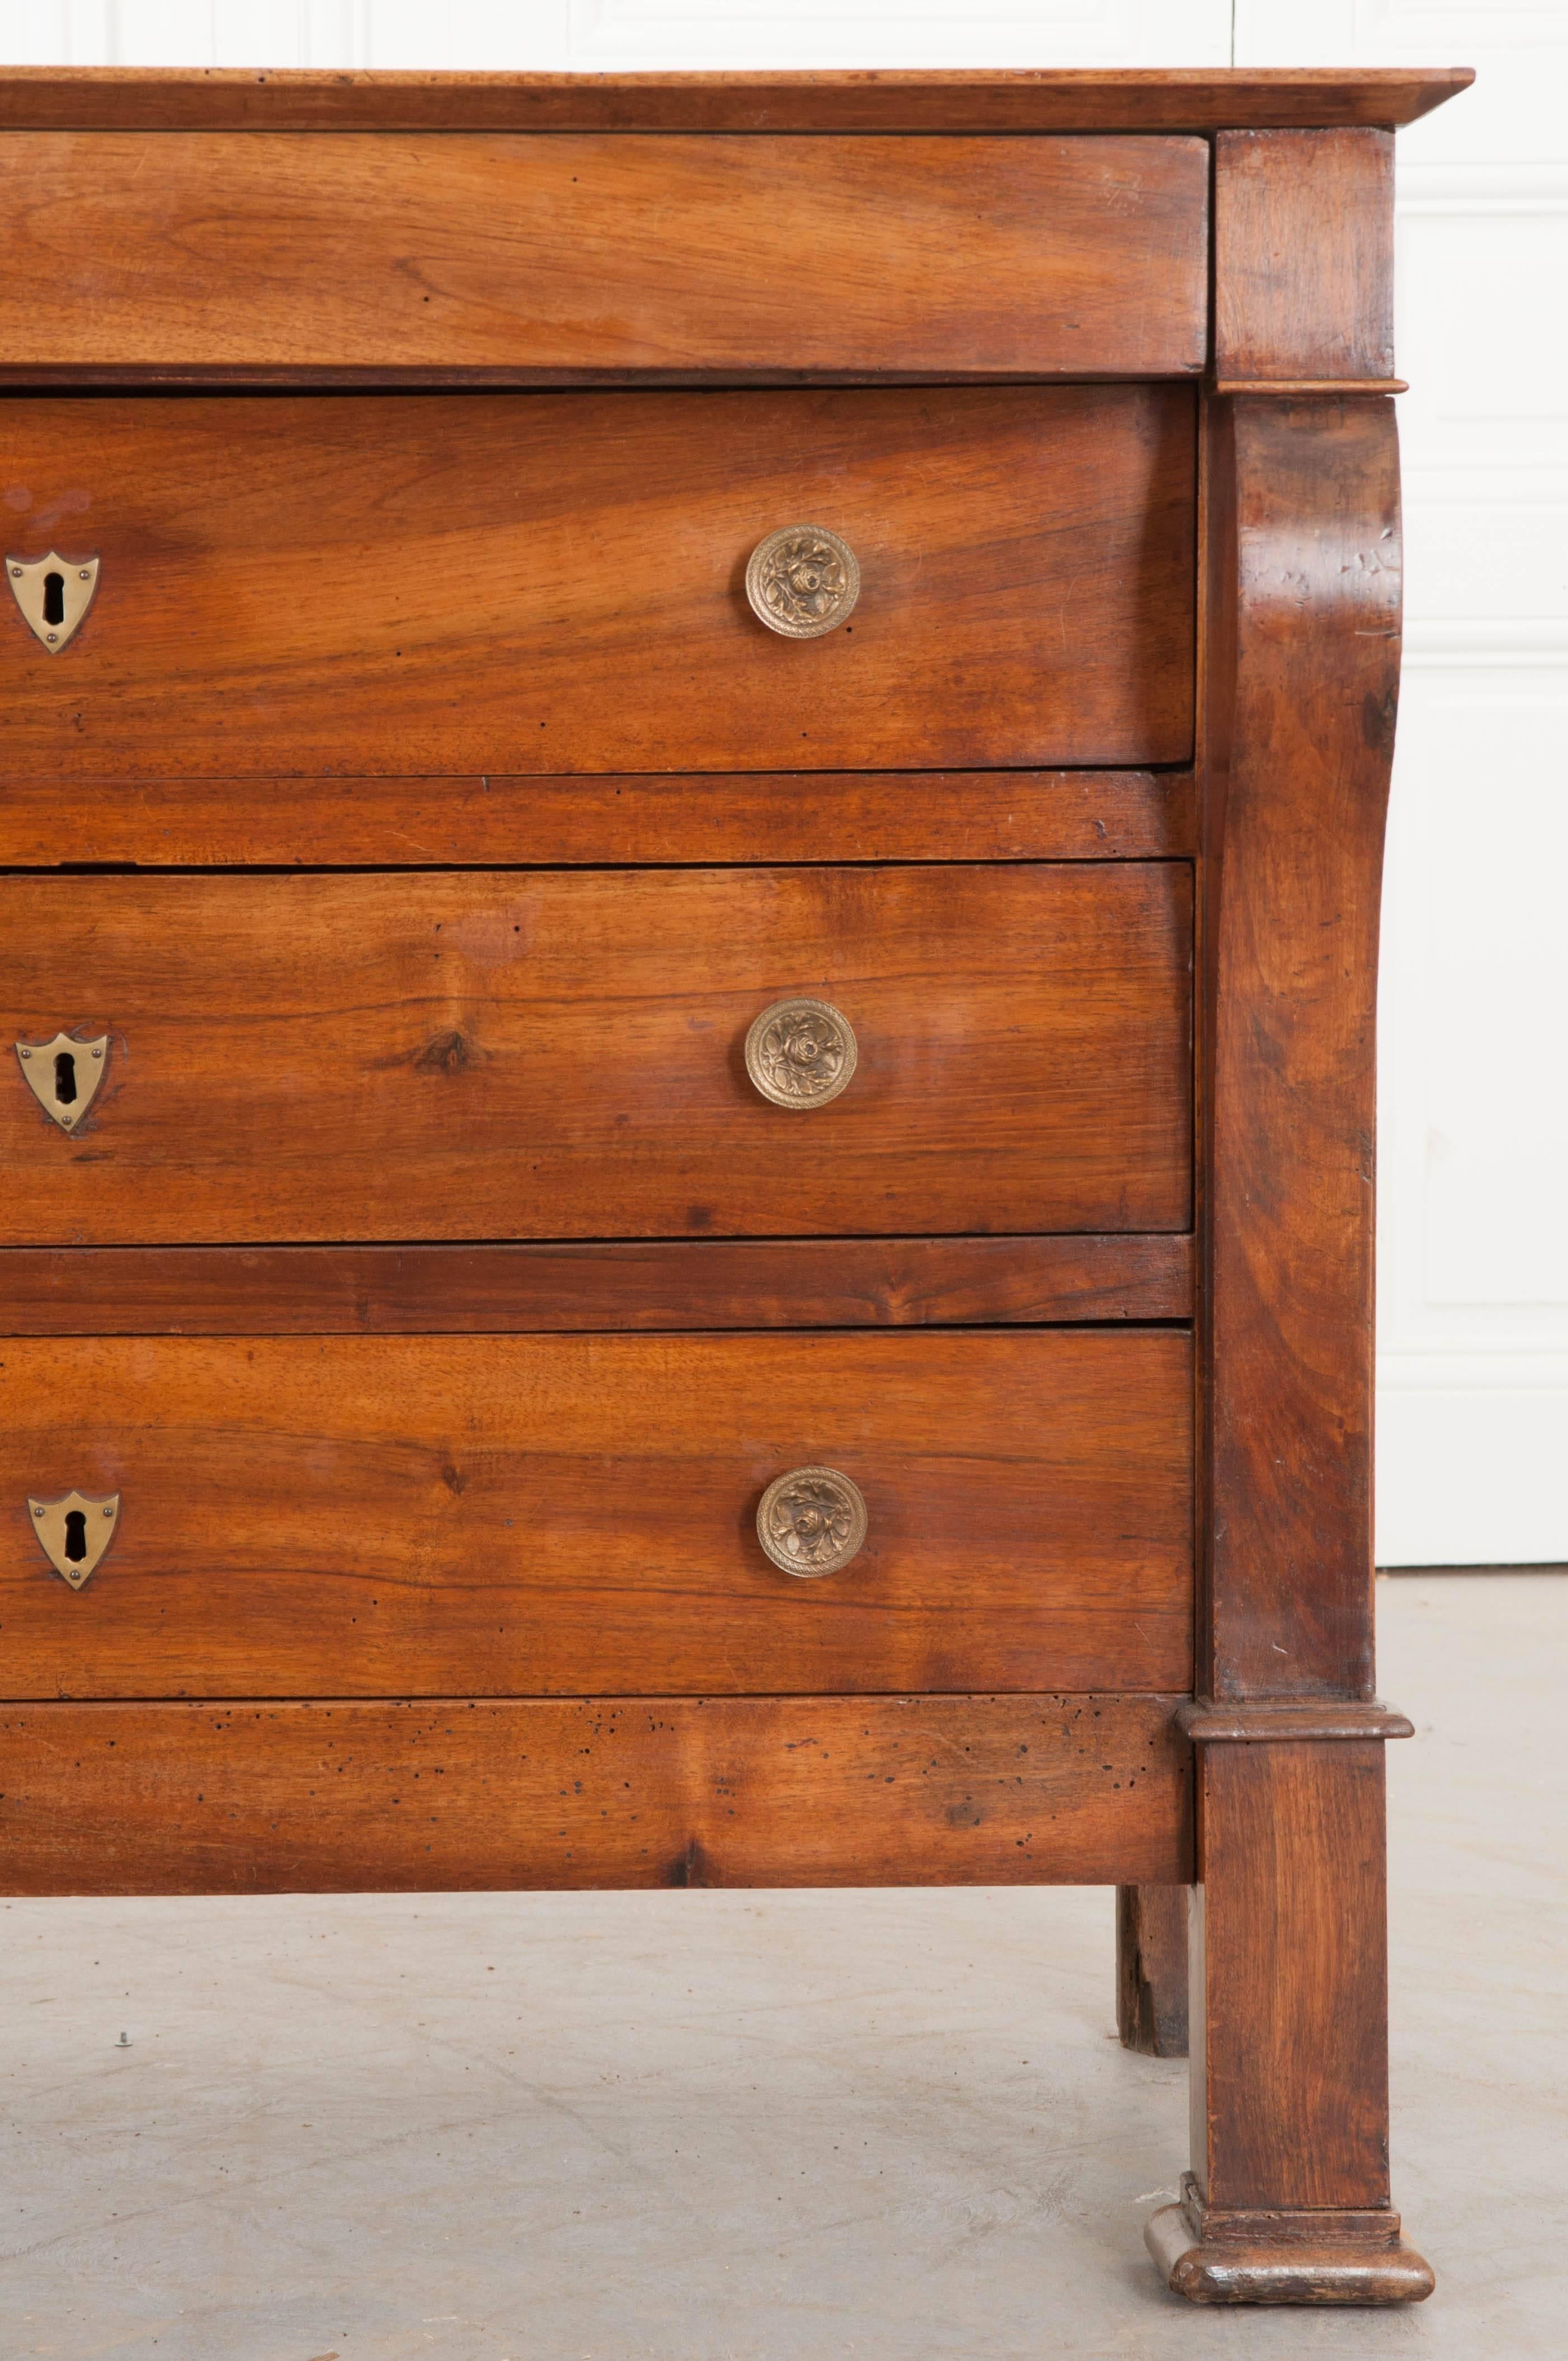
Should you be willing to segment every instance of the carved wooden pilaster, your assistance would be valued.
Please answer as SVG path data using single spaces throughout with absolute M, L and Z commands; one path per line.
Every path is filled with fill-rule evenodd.
M 1397 705 L 1400 592 L 1397 441 L 1387 398 L 1241 399 L 1211 403 L 1207 436 L 1209 602 L 1201 873 L 1202 1323 L 1207 1385 L 1199 1688 L 1217 1699 L 1270 1697 L 1369 1697 L 1373 1687 L 1371 1480 L 1376 983 L 1382 848 Z
M 1384 1741 L 1409 1725 L 1374 1701 L 1372 1494 L 1375 1016 L 1382 851 L 1398 694 L 1400 606 L 1398 478 L 1389 322 L 1391 140 L 1371 130 L 1220 135 L 1216 144 L 1215 384 L 1204 412 L 1201 697 L 1199 1698 L 1181 1717 L 1195 1744 L 1198 1867 L 1190 1943 L 1192 2167 L 1181 2200 L 1150 2223 L 1149 2248 L 1171 2288 L 1197 2301 L 1321 2303 L 1412 2301 L 1431 2291 L 1431 2271 L 1402 2241 L 1388 2191 Z
M 1398 675 L 1399 580 L 1397 438 L 1387 398 L 1347 396 L 1212 398 L 1206 412 L 1200 1091 L 1201 1094 L 1200 1701 L 1182 1717 L 1196 1745 L 1199 1877 L 1190 1913 L 1192 2169 L 1182 2202 L 1150 2223 L 1149 2247 L 1171 2287 L 1199 2301 L 1368 2302 L 1416 2301 L 1431 2289 L 1429 2267 L 1403 2243 L 1388 2191 L 1383 1741 L 1409 1726 L 1374 1702 L 1371 1521 L 1374 1027 L 1381 858 Z

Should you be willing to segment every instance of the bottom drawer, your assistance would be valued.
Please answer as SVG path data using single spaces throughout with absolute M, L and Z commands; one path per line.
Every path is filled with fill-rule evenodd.
M 872 1698 L 616 1699 L 234 1705 L 49 1705 L 0 1710 L 0 1888 L 30 1894 L 981 1883 L 1186 1883 L 1191 1875 L 1190 1748 L 1174 1723 L 1175 1698 L 1104 1695 Z
M 0 1642 L 10 1698 L 301 1697 L 1190 1689 L 1192 1611 L 1190 1340 L 1178 1330 L 1036 1329 L 999 1332 L 12 1340 L 0 1348 L 0 1458 L 10 1540 L 0 1553 Z M 820 1466 L 849 1478 L 865 1502 L 865 1542 L 841 1570 L 802 1580 L 771 1562 L 758 1540 L 758 1503 L 775 1477 Z M 74 1516 L 76 1550 L 115 1499 L 106 1551 L 56 1572 L 40 1541 Z M 75 1492 L 92 1510 L 33 1511 Z

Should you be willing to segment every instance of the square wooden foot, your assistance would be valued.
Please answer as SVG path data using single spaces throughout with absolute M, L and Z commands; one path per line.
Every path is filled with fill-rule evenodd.
M 1391 2212 L 1223 2212 L 1204 2206 L 1190 2174 L 1184 2178 L 1182 2202 L 1159 2210 L 1146 2225 L 1146 2245 L 1170 2290 L 1195 2302 L 1316 2305 L 1378 2305 L 1420 2301 L 1432 2291 L 1435 2278 L 1426 2260 L 1401 2240 L 1399 2215 Z
M 1116 1888 L 1117 2017 L 1119 2037 L 1124 2047 L 1141 2054 L 1164 2058 L 1185 2058 L 1189 2053 L 1188 1892 L 1185 1886 L 1163 1885 L 1123 1886 Z

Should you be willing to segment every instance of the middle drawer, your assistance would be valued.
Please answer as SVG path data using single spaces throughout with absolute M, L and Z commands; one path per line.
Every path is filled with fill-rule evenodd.
M 17 1061 L 0 1106 L 0 1244 L 88 1244 L 994 1231 L 1183 1230 L 1190 1220 L 1191 887 L 1184 862 L 369 875 L 21 877 L 0 880 Z M 772 1005 L 824 1003 L 837 1016 L 781 1020 L 752 1056 L 795 1102 L 773 1104 L 748 1069 L 747 1035 Z M 835 1096 L 820 1090 L 815 1059 L 841 1069 L 851 1035 L 854 1068 Z

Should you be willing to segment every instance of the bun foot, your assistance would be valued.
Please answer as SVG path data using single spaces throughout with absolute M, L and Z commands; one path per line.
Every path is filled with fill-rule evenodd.
M 1164 2207 L 1146 2224 L 1146 2244 L 1162 2279 L 1173 2292 L 1199 2304 L 1382 2305 L 1421 2301 L 1433 2290 L 1434 2274 L 1423 2257 L 1401 2240 L 1397 2213 L 1221 2212 L 1204 2207 L 1188 2176 L 1181 2202 Z

